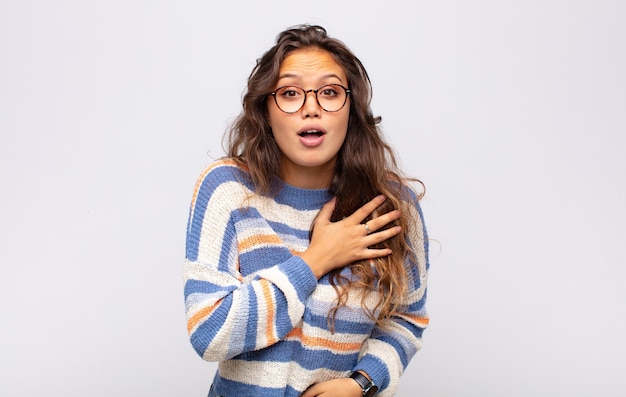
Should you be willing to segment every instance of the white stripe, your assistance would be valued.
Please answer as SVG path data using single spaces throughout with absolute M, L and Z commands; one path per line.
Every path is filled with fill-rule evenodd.
M 284 388 L 286 384 L 302 392 L 312 384 L 324 381 L 348 376 L 350 372 L 341 372 L 324 369 L 308 370 L 293 362 L 284 363 L 278 362 L 254 362 L 234 360 L 229 360 L 219 364 L 219 373 L 223 378 L 243 383 L 256 385 L 269 388 Z

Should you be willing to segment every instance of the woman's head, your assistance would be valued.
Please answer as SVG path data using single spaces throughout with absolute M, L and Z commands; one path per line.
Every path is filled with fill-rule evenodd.
M 339 83 L 350 91 L 345 106 L 339 113 L 345 113 L 348 119 L 344 142 L 339 146 L 339 162 L 332 165 L 336 172 L 342 168 L 341 152 L 368 154 L 364 150 L 364 146 L 381 144 L 378 130 L 374 126 L 379 120 L 374 118 L 369 107 L 372 93 L 370 81 L 366 71 L 361 62 L 344 43 L 328 36 L 326 30 L 319 26 L 301 25 L 287 30 L 279 34 L 275 45 L 260 58 L 249 76 L 247 90 L 243 99 L 243 111 L 231 130 L 228 152 L 229 156 L 238 158 L 247 164 L 259 193 L 268 193 L 272 176 L 281 174 L 281 160 L 283 153 L 274 136 L 270 114 L 276 105 L 271 94 L 282 85 L 292 83 L 289 79 L 281 81 L 281 66 L 285 66 L 285 61 L 297 54 L 316 53 L 322 57 L 327 56 L 341 69 L 346 81 L 328 80 L 329 83 Z M 337 118 L 337 114 L 323 112 L 321 119 Z M 307 104 L 315 99 L 313 94 L 307 94 Z M 317 86 L 302 87 L 307 90 L 320 88 Z
M 344 70 L 327 51 L 314 47 L 292 50 L 281 62 L 276 87 L 267 101 L 268 118 L 273 137 L 281 153 L 281 177 L 284 182 L 300 188 L 328 188 L 333 178 L 336 167 L 337 154 L 344 143 L 348 127 L 350 105 L 348 83 Z

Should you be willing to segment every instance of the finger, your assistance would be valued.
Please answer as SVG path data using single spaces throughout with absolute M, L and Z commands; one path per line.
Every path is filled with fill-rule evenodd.
M 367 246 L 370 247 L 383 242 L 397 235 L 401 232 L 402 228 L 400 226 L 396 226 L 378 232 L 372 233 L 364 238 L 364 241 Z
M 367 228 L 370 232 L 371 233 L 400 218 L 401 214 L 399 210 L 394 210 L 379 216 L 370 220 L 365 223 L 369 226 Z
M 317 216 L 318 221 L 319 220 L 323 220 L 329 223 L 336 204 L 336 197 L 333 197 L 332 199 L 323 205 Z
M 299 396 L 301 397 L 313 397 L 317 396 L 317 384 L 313 384 L 315 385 L 312 385 L 303 392 L 304 393 Z
M 356 223 L 360 223 L 366 218 L 387 199 L 384 195 L 379 195 L 361 207 L 352 214 L 348 219 L 350 219 Z
M 390 249 L 385 248 L 381 249 L 372 249 L 370 248 L 363 252 L 361 259 L 368 260 L 375 259 L 388 256 L 392 254 L 392 250 Z

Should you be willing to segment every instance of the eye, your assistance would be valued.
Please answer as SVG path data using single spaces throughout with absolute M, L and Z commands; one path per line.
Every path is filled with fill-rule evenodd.
M 282 87 L 277 90 L 277 94 L 281 97 L 285 99 L 290 99 L 288 100 L 300 98 L 302 94 L 302 91 L 297 87 Z
M 318 91 L 320 96 L 330 98 L 337 97 L 339 94 L 339 89 L 336 87 L 332 85 L 328 85 L 323 87 Z

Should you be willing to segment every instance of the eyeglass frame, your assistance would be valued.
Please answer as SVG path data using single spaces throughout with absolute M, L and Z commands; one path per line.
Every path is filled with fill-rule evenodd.
M 347 102 L 348 96 L 353 92 L 348 88 L 340 84 L 336 84 L 325 84 L 320 87 L 316 89 L 312 89 L 306 90 L 304 88 L 294 85 L 287 85 L 276 88 L 276 89 L 267 95 L 273 96 L 276 105 L 281 112 L 288 114 L 294 114 L 299 112 L 305 106 L 307 98 L 309 93 L 313 92 L 315 95 L 316 102 L 320 108 L 329 113 L 335 113 L 343 109 Z M 302 104 L 296 111 L 290 112 L 284 111 L 280 106 L 277 99 L 276 95 L 278 91 L 287 87 L 292 87 L 300 89 L 304 92 L 304 98 Z M 318 96 L 318 92 L 322 89 L 329 86 L 336 86 L 340 87 L 344 90 L 346 95 L 343 103 L 339 109 L 332 111 L 327 110 L 320 104 Z

